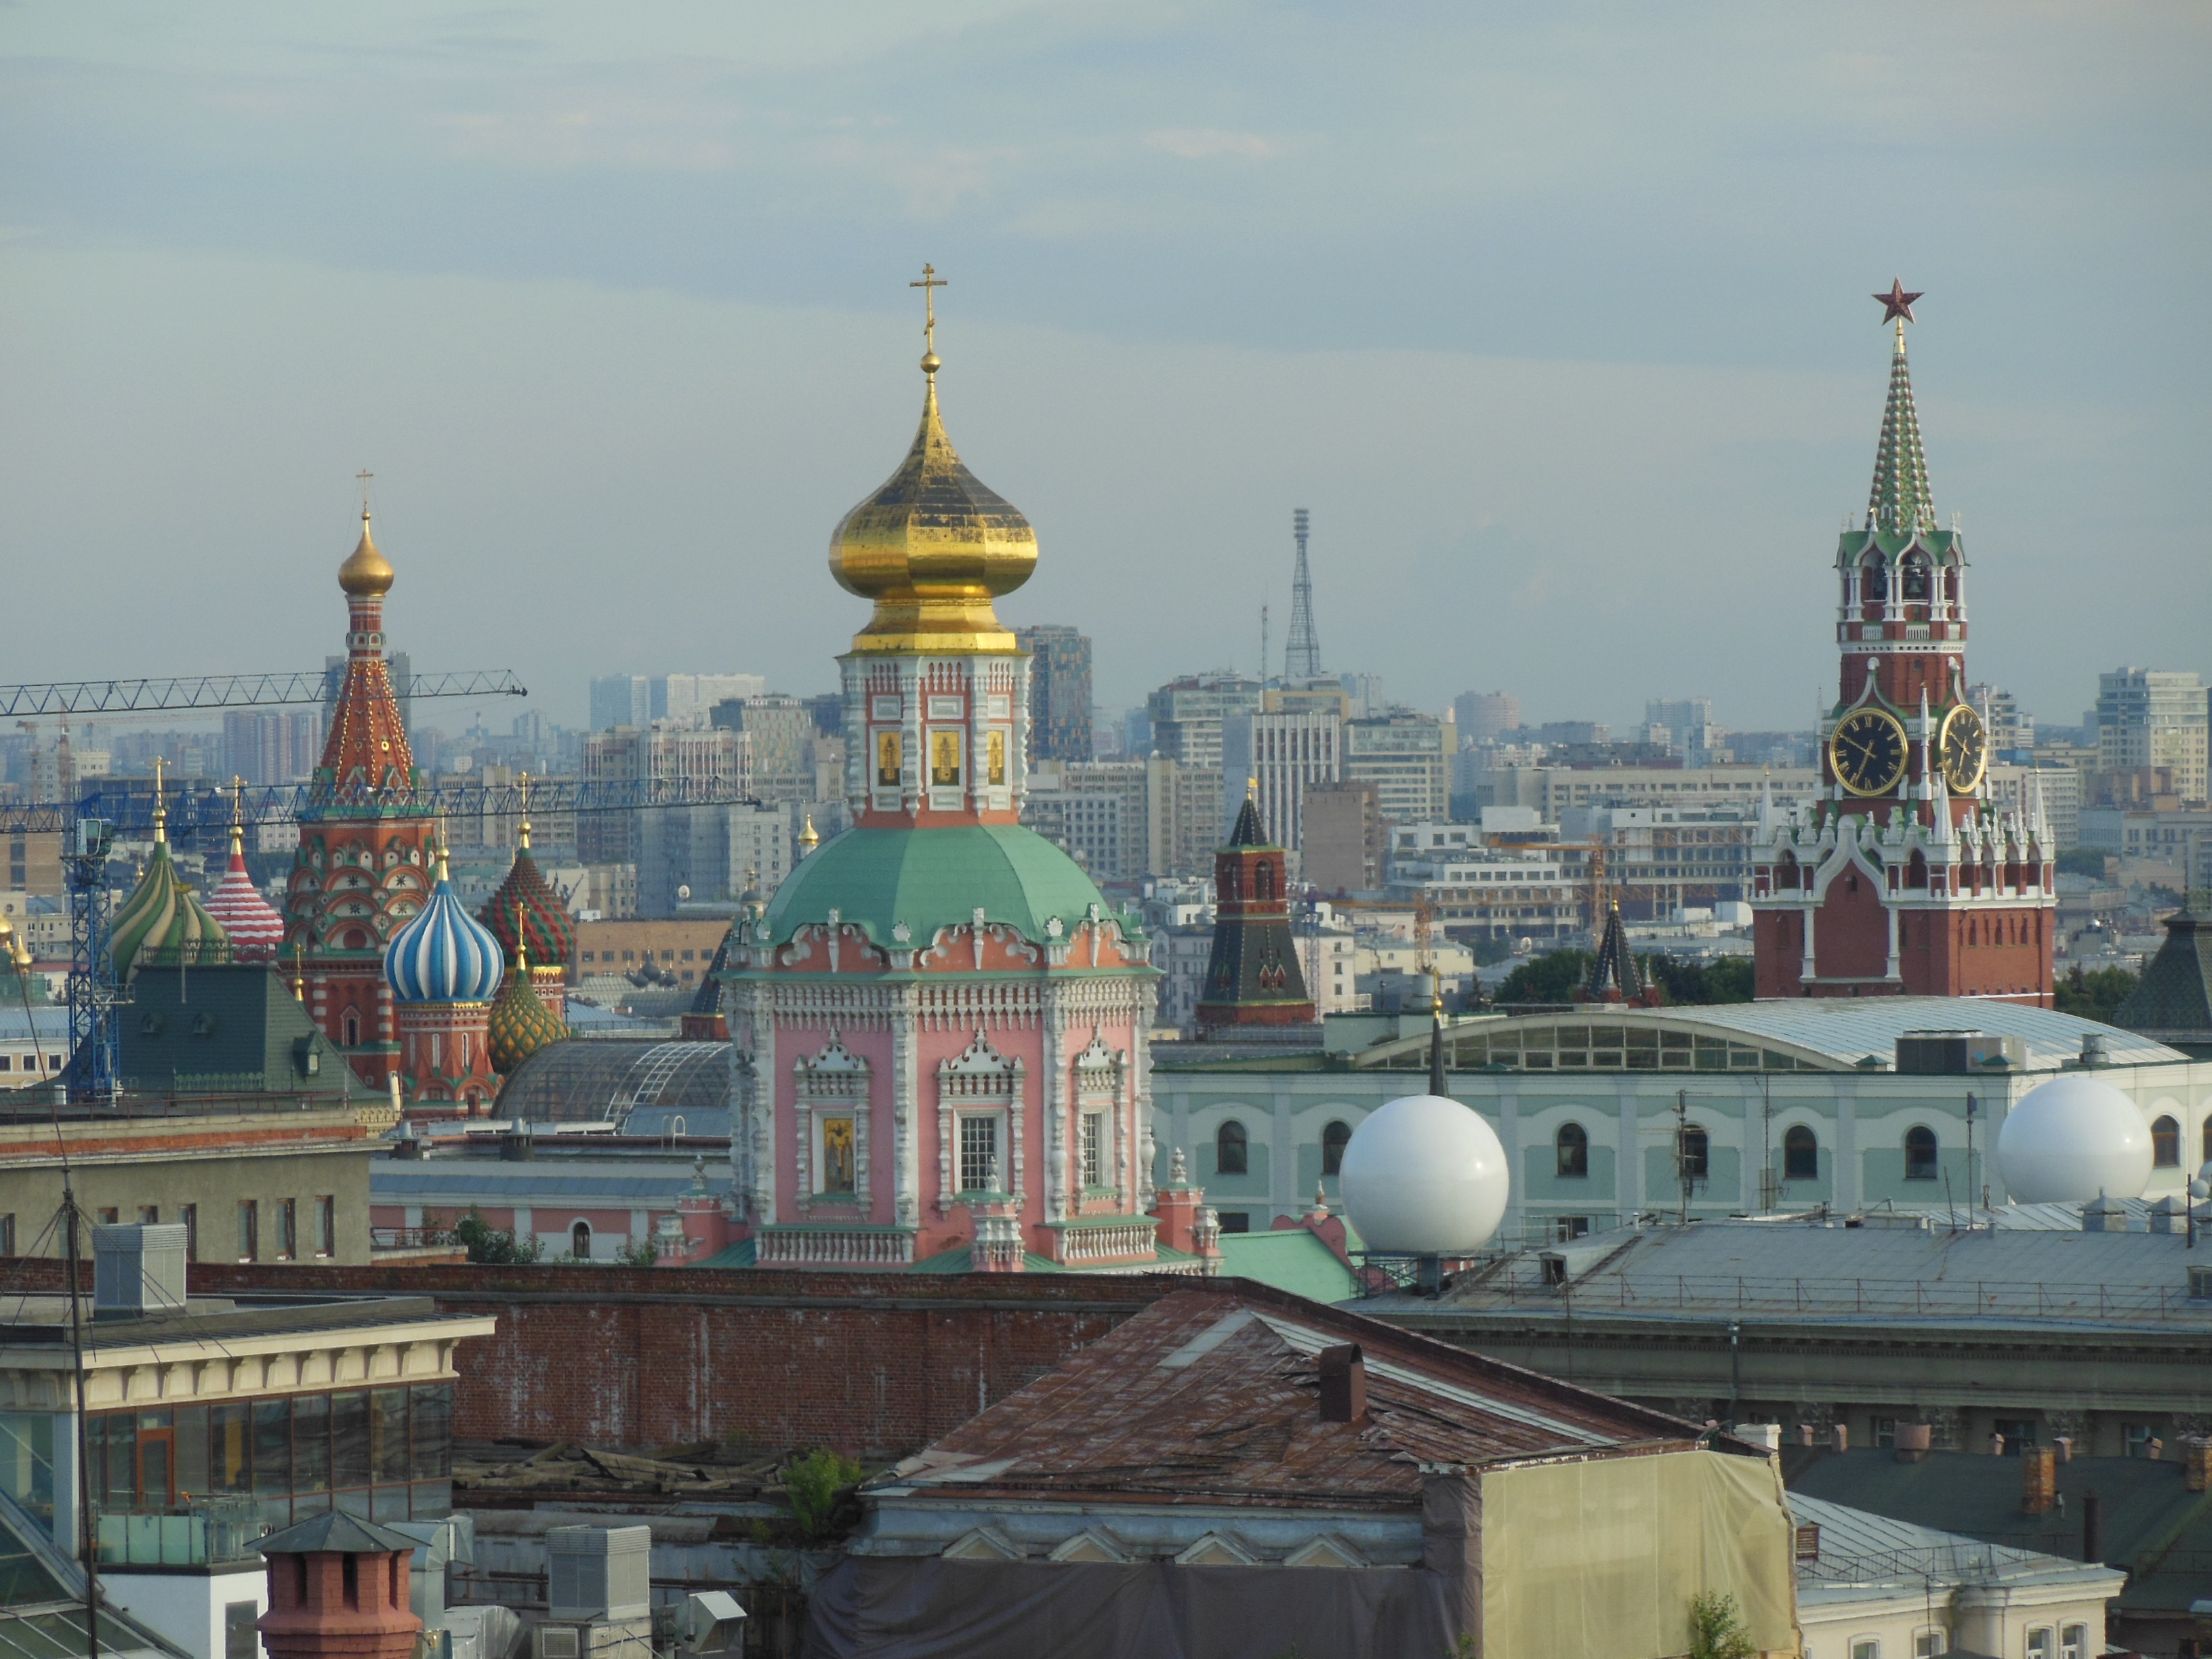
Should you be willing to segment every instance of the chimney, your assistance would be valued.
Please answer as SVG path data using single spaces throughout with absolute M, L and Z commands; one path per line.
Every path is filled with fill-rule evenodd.
M 2192 1492 L 2204 1492 L 2212 1488 L 2212 1437 L 2189 1436 L 2182 1438 L 2180 1444 L 2185 1489 Z
M 1922 1423 L 1897 1423 L 1893 1433 L 1894 1458 L 1899 1462 L 1916 1463 L 1923 1460 L 1929 1450 L 1932 1438 L 1930 1424 Z
M 1367 1385 L 1363 1352 L 1358 1344 L 1345 1344 L 1323 1349 L 1319 1355 L 1321 1419 L 1324 1422 L 1355 1424 L 1364 1421 L 1367 1413 Z
M 2100 1563 L 2102 1553 L 2101 1504 L 2098 1492 L 2092 1488 L 2083 1493 L 2082 1515 L 2083 1561 L 2094 1565 Z
M 2052 1509 L 2056 1493 L 2056 1454 L 2051 1447 L 2030 1444 L 2021 1447 L 2019 1459 L 2021 1469 L 2021 1514 L 2038 1517 L 2046 1514 Z
M 261 1540 L 257 1547 L 267 1559 L 269 1611 L 258 1624 L 269 1659 L 411 1659 L 424 1625 L 410 1607 L 410 1566 L 416 1539 L 354 1516 L 332 1513 L 301 1522 Z

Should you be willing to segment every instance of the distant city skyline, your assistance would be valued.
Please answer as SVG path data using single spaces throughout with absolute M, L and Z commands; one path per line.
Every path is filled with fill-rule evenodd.
M 379 541 L 397 566 L 392 633 L 428 668 L 514 667 L 549 720 L 580 726 L 587 677 L 736 664 L 799 696 L 827 689 L 824 658 L 866 614 L 817 580 L 829 531 L 896 458 L 919 412 L 917 271 L 937 264 L 945 422 L 975 472 L 1030 517 L 1047 556 L 1005 620 L 1076 624 L 1094 640 L 1097 700 L 1121 709 L 1176 673 L 1255 663 L 1262 603 L 1288 635 L 1293 507 L 1310 509 L 1315 617 L 1329 668 L 1382 672 L 1393 697 L 1434 713 L 1470 688 L 1510 689 L 1536 720 L 1626 720 L 1648 697 L 1710 696 L 1724 727 L 1801 726 L 1825 691 L 1834 528 L 1865 500 L 1887 360 L 1874 289 L 1924 289 L 1911 346 L 1938 513 L 1963 514 L 1974 562 L 1975 670 L 2046 720 L 2071 724 L 2117 663 L 2211 672 L 2205 314 L 2203 195 L 2207 21 L 2181 8 L 2018 15 L 1988 5 L 1788 15 L 1703 6 L 1673 15 L 1311 14 L 1275 28 L 1224 3 L 1141 15 L 975 1 L 927 20 L 877 4 L 775 20 L 674 4 L 619 26 L 574 6 L 349 16 L 243 3 L 184 18 L 88 3 L 18 7 L 0 52 L 0 260 L 13 325 L 0 332 L 0 465 L 19 613 L 74 620 L 14 636 L 17 678 L 309 667 L 343 629 L 331 572 L 352 544 L 356 471 L 374 471 Z

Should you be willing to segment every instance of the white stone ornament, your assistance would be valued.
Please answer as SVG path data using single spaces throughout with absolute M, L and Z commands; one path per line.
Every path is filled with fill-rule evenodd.
M 1497 1231 L 1507 1207 L 1510 1187 L 1507 1154 L 1495 1132 L 1480 1114 L 1452 1099 L 1423 1094 L 1396 1098 L 1375 1110 L 1355 1128 L 1340 1164 L 1340 1194 L 1346 1214 L 1369 1250 L 1392 1254 L 1466 1255 L 1480 1250 Z
M 2028 1091 L 2005 1117 L 1997 1138 L 1997 1164 L 2014 1202 L 2080 1202 L 2105 1194 L 2119 1200 L 2141 1197 L 2152 1176 L 2154 1148 L 2142 1111 L 2128 1095 L 2099 1078 L 2078 1072 L 2060 1076 Z

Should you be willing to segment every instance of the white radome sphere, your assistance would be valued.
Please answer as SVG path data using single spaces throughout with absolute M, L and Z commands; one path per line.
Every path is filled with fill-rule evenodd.
M 1498 1231 L 1509 1201 L 1510 1182 L 1507 1156 L 1495 1132 L 1479 1113 L 1453 1100 L 1424 1093 L 1392 1100 L 1370 1115 L 1356 1127 L 1341 1156 L 1339 1188 L 1351 1223 L 1369 1250 L 1394 1254 L 1464 1255 L 1478 1251 Z
M 2104 1194 L 2118 1200 L 2141 1197 L 2154 1167 L 2153 1142 L 2142 1111 L 2127 1094 L 2095 1077 L 2078 1073 L 2062 1075 L 2028 1091 L 2007 1115 L 1998 1133 L 1997 1163 L 2011 1196 L 2017 1202 L 2087 1201 Z

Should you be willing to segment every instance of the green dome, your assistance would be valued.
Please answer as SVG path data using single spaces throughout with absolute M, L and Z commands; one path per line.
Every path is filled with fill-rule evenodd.
M 978 907 L 989 922 L 1010 924 L 1033 944 L 1048 939 L 1047 921 L 1057 917 L 1069 933 L 1094 905 L 1119 918 L 1091 878 L 1066 853 L 1030 830 L 1017 826 L 988 825 L 916 829 L 854 829 L 836 837 L 802 861 L 779 888 L 765 917 L 774 942 L 787 942 L 800 925 L 823 922 L 833 908 L 842 922 L 860 925 L 881 947 L 899 943 L 892 929 L 904 922 L 912 945 L 926 947 L 941 927 L 969 925 Z
M 568 1037 L 569 1031 L 542 1002 L 532 981 L 527 956 L 523 957 L 509 976 L 489 1017 L 487 1030 L 488 1051 L 495 1071 L 503 1077 L 514 1071 L 526 1059 L 543 1048 Z
M 144 875 L 112 918 L 111 955 L 117 980 L 125 981 L 141 966 L 215 963 L 228 961 L 228 936 L 178 875 L 166 839 L 157 837 Z

